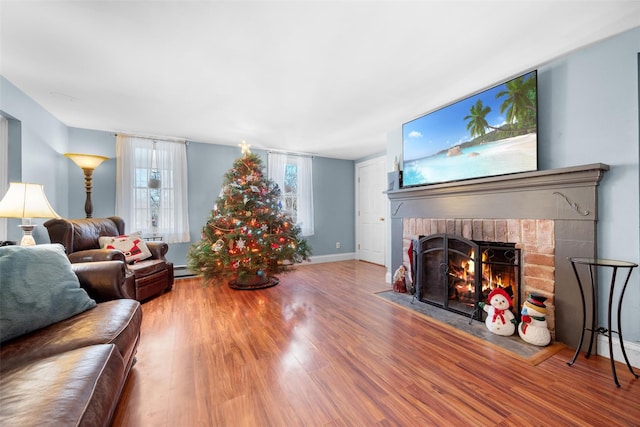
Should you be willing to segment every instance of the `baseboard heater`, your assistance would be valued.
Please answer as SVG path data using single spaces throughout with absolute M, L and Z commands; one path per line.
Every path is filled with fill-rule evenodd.
M 179 266 L 174 266 L 174 278 L 179 278 L 195 276 L 195 274 L 194 274 L 187 269 L 186 265 L 177 265 Z

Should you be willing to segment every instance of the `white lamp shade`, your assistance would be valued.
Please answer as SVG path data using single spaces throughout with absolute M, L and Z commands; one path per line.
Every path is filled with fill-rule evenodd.
M 92 170 L 96 169 L 102 162 L 109 159 L 108 157 L 94 155 L 74 153 L 66 153 L 64 155 L 72 160 L 78 166 L 83 169 L 87 169 Z
M 0 217 L 13 218 L 61 218 L 53 209 L 49 203 L 44 192 L 43 185 L 39 184 L 12 182 L 6 194 L 0 202 Z

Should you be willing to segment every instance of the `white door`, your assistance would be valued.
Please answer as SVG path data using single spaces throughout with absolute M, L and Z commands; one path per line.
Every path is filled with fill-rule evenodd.
M 358 259 L 385 266 L 386 231 L 387 197 L 383 192 L 387 189 L 386 158 L 384 156 L 356 164 L 356 198 L 357 202 L 356 211 L 356 246 Z

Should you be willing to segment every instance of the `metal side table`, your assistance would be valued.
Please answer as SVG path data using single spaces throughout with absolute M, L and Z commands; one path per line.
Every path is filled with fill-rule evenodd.
M 582 302 L 582 331 L 578 346 L 574 355 L 571 361 L 566 363 L 570 366 L 574 364 L 582 346 L 584 339 L 585 331 L 591 331 L 590 340 L 586 358 L 590 357 L 592 350 L 595 332 L 601 333 L 607 336 L 612 372 L 616 386 L 620 387 L 617 376 L 613 355 L 612 342 L 611 338 L 613 333 L 618 333 L 621 350 L 628 369 L 633 374 L 635 378 L 640 378 L 634 371 L 630 363 L 625 350 L 621 329 L 621 309 L 624 295 L 631 275 L 634 268 L 639 265 L 631 262 L 615 260 L 594 258 L 581 258 L 573 257 L 569 259 L 572 265 L 580 290 Z M 596 327 L 597 315 L 597 291 L 596 286 L 597 268 L 604 267 L 612 268 L 611 282 L 609 292 L 607 315 L 607 327 Z M 586 329 L 586 309 L 584 289 L 578 272 L 577 265 L 583 265 L 587 267 L 591 284 L 591 297 L 592 302 L 591 319 L 591 327 Z M 618 331 L 612 331 L 612 310 L 614 291 L 618 268 L 629 269 L 617 304 L 617 317 Z

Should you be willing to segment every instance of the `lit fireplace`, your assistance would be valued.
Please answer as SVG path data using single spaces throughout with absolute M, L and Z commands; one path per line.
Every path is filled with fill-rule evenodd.
M 446 234 L 421 236 L 412 242 L 412 273 L 415 296 L 418 300 L 482 321 L 482 310 L 477 309 L 477 301 L 487 301 L 489 293 L 494 289 L 502 287 L 513 300 L 514 313 L 518 318 L 518 308 L 520 304 L 520 250 L 516 248 L 515 244 L 473 241 L 459 236 Z
M 572 346 L 577 346 L 582 324 L 580 295 L 568 257 L 597 257 L 598 186 L 609 166 L 599 163 L 558 169 L 447 183 L 388 191 L 390 204 L 391 254 L 390 267 L 410 266 L 409 246 L 421 235 L 426 236 L 443 233 L 458 236 L 478 242 L 510 242 L 520 251 L 520 301 L 514 301 L 514 314 L 518 315 L 524 296 L 534 292 L 546 297 L 547 314 L 546 319 L 554 339 Z M 465 259 L 474 261 L 474 275 L 480 262 L 465 251 Z M 501 281 L 506 281 L 506 273 L 502 273 Z M 448 299 L 439 304 L 450 304 Z

